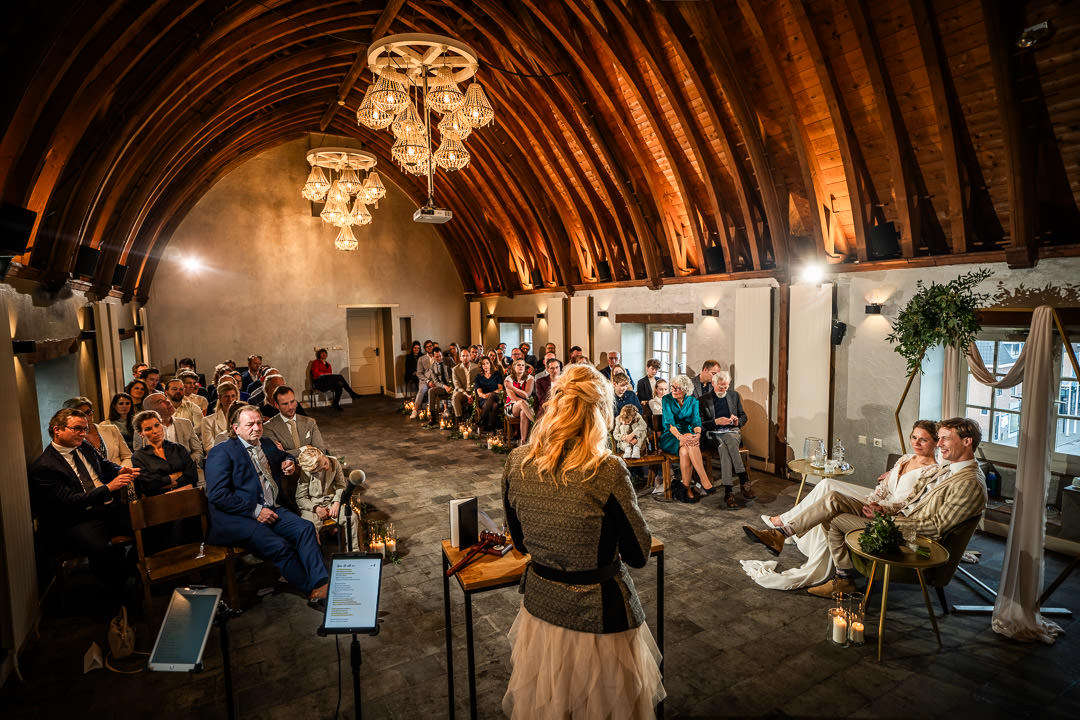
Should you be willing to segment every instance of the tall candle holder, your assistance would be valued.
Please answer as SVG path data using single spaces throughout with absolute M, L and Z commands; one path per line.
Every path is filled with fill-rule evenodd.
M 834 606 L 828 610 L 828 627 L 827 636 L 829 641 L 833 644 L 840 647 L 847 647 L 849 643 L 848 630 L 849 623 L 846 593 L 833 593 Z
M 865 641 L 865 618 L 864 597 L 863 593 L 855 592 L 845 594 L 845 599 L 848 623 L 848 639 L 850 644 L 855 645 L 862 645 Z
M 397 551 L 397 540 L 395 528 L 393 523 L 387 523 L 385 529 L 384 536 L 385 550 L 387 559 L 396 560 L 398 556 Z

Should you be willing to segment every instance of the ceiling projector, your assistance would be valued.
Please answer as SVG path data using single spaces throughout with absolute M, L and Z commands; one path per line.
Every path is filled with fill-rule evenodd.
M 442 224 L 451 220 L 453 215 L 451 210 L 427 205 L 419 208 L 414 212 L 413 218 L 414 222 L 432 224 Z

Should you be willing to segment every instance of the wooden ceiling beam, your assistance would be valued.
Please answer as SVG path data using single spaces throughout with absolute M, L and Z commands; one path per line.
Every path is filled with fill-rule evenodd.
M 344 106 L 347 99 L 357 80 L 367 67 L 369 45 L 382 38 L 389 28 L 406 2 L 406 0 L 387 0 L 387 3 L 369 34 L 368 43 L 358 49 L 355 59 L 337 89 L 335 101 L 330 103 L 319 122 L 319 131 L 325 131 L 340 107 Z

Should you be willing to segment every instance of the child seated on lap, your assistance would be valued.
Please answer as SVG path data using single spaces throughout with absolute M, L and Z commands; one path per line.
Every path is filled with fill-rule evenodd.
M 641 457 L 641 450 L 644 445 L 647 434 L 647 428 L 644 420 L 634 405 L 627 403 L 621 410 L 615 424 L 614 436 L 616 440 L 618 449 L 624 458 L 635 459 Z

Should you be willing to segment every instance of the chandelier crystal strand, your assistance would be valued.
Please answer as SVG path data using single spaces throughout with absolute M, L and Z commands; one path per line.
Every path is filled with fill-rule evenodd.
M 330 185 L 322 168 L 314 164 L 302 190 L 302 196 L 309 201 L 318 202 L 322 202 L 326 195 Z
M 358 196 L 354 203 L 351 215 L 351 225 L 363 226 L 372 223 L 372 217 L 363 199 Z
M 426 129 L 417 112 L 415 103 L 410 100 L 407 106 L 397 117 L 393 122 L 391 126 L 391 130 L 396 138 L 400 138 L 410 134 L 419 132 L 421 134 L 425 133 Z
M 435 163 L 440 167 L 448 171 L 459 170 L 467 166 L 470 160 L 470 154 L 459 139 L 450 134 L 443 138 L 440 146 L 433 154 Z
M 453 112 L 444 116 L 437 126 L 442 136 L 455 136 L 462 141 L 466 140 L 472 130 L 472 126 L 464 114 L 463 109 L 459 108 Z
M 463 111 L 468 122 L 475 128 L 486 126 L 494 120 L 494 111 L 482 87 L 479 82 L 473 81 L 466 91 Z
M 358 242 L 354 235 L 350 226 L 347 225 L 342 227 L 335 240 L 335 248 L 342 251 L 355 251 L 358 247 Z
M 409 102 L 409 98 L 404 83 L 405 78 L 398 73 L 383 69 L 371 92 L 371 99 L 376 108 L 395 116 L 404 110 Z
M 357 114 L 357 122 L 373 130 L 379 130 L 388 127 L 394 120 L 394 115 L 384 111 L 375 106 L 371 99 L 371 92 L 374 82 L 368 88 L 358 109 Z
M 432 109 L 441 114 L 451 113 L 461 107 L 465 100 L 465 95 L 461 92 L 453 78 L 453 74 L 450 66 L 441 66 L 435 70 L 435 76 L 425 94 L 426 103 Z

